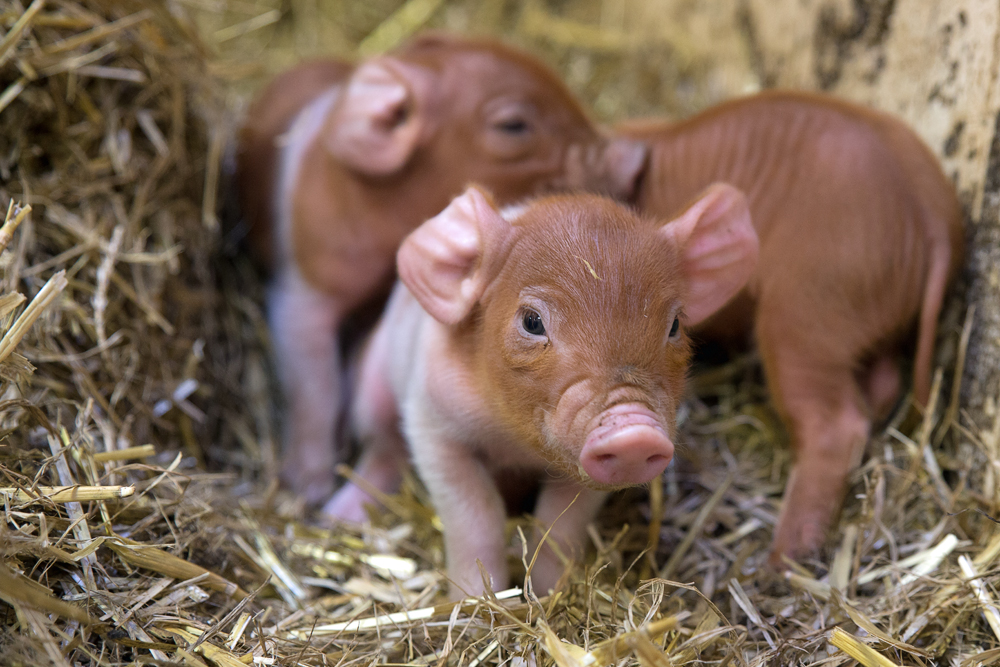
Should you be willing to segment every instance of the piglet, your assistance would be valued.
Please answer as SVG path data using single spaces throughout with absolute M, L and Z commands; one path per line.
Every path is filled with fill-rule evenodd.
M 714 185 L 671 223 L 640 216 L 607 198 L 580 194 L 547 197 L 501 211 L 481 192 L 473 187 L 409 236 L 398 251 L 399 280 L 363 360 L 354 412 L 355 425 L 366 446 L 356 472 L 363 477 L 405 457 L 408 448 L 442 522 L 453 598 L 483 590 L 478 558 L 496 588 L 508 583 L 504 531 L 505 507 L 496 480 L 510 473 L 537 475 L 541 483 L 535 515 L 565 555 L 578 555 L 585 544 L 585 529 L 609 490 L 647 483 L 663 471 L 673 457 L 677 406 L 681 400 L 690 351 L 686 329 L 705 320 L 743 286 L 756 263 L 757 241 L 742 193 L 727 185 Z M 531 576 L 536 589 L 546 590 L 556 582 L 563 568 L 552 549 L 544 548 Z
M 696 337 L 731 342 L 756 338 L 771 396 L 791 435 L 795 458 L 772 546 L 771 563 L 781 568 L 784 556 L 798 557 L 816 552 L 839 509 L 849 473 L 858 466 L 874 420 L 886 415 L 900 394 L 899 345 L 917 322 L 914 382 L 917 403 L 927 404 L 936 323 L 947 286 L 961 264 L 963 240 L 962 214 L 954 189 L 933 156 L 909 128 L 888 115 L 824 96 L 804 93 L 770 92 L 723 104 L 680 123 L 642 122 L 621 127 L 621 135 L 649 142 L 652 152 L 635 202 L 646 213 L 667 216 L 712 181 L 726 181 L 745 191 L 761 244 L 759 266 L 745 288 L 725 309 L 697 327 Z
M 485 184 L 504 202 L 559 188 L 592 188 L 620 197 L 630 194 L 645 157 L 645 147 L 628 139 L 609 141 L 597 131 L 563 84 L 545 67 L 530 56 L 495 42 L 429 33 L 392 53 L 354 65 L 330 60 L 306 63 L 278 77 L 252 104 L 240 135 L 236 169 L 244 215 L 250 225 L 250 244 L 272 269 L 268 308 L 277 364 L 288 403 L 283 478 L 312 503 L 327 498 L 334 487 L 334 463 L 343 456 L 334 443 L 342 395 L 341 329 L 362 309 L 388 294 L 394 279 L 394 256 L 403 238 L 423 221 L 437 213 L 472 180 Z M 359 521 L 358 489 L 349 488 L 326 504 L 328 515 Z M 398 468 L 384 469 L 382 483 L 391 487 L 398 479 Z

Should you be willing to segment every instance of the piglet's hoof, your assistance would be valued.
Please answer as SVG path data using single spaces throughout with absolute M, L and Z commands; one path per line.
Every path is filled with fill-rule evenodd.
M 364 506 L 375 502 L 370 495 L 366 493 L 353 483 L 348 482 L 323 506 L 322 513 L 325 520 L 331 523 L 339 522 L 341 523 L 360 524 L 368 521 L 368 515 Z
M 315 506 L 320 504 L 332 494 L 335 487 L 335 478 L 333 472 L 324 470 L 318 471 L 305 471 L 286 467 L 282 475 L 282 480 L 286 488 L 297 494 L 305 500 L 307 504 Z
M 780 572 L 787 571 L 789 567 L 787 560 L 797 561 L 818 555 L 826 538 L 826 522 L 805 519 L 793 526 L 780 525 L 773 544 L 768 560 L 769 567 Z
M 795 560 L 783 552 L 779 550 L 772 549 L 769 554 L 767 562 L 768 568 L 774 572 L 783 573 L 790 570 L 789 560 Z

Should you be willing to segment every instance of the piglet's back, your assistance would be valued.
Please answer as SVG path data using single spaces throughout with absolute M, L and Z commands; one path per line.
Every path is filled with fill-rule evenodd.
M 912 131 L 891 116 L 828 97 L 804 93 L 775 91 L 729 102 L 679 123 L 635 122 L 619 128 L 624 135 L 647 141 L 652 147 L 651 160 L 636 202 L 642 210 L 664 215 L 674 212 L 712 181 L 727 181 L 747 193 L 751 215 L 762 244 L 757 274 L 730 311 L 750 312 L 745 303 L 769 292 L 783 292 L 779 285 L 798 284 L 808 275 L 815 299 L 832 296 L 851 303 L 856 312 L 871 314 L 860 321 L 871 324 L 871 331 L 858 331 L 859 337 L 880 339 L 901 322 L 911 321 L 920 309 L 925 280 L 932 267 L 944 264 L 952 276 L 961 262 L 963 237 L 960 208 L 954 190 L 928 149 Z M 751 322 L 744 316 L 740 328 L 749 328 Z M 724 325 L 734 324 L 723 314 Z
M 274 269 L 273 226 L 274 202 L 281 138 L 301 110 L 325 91 L 347 80 L 354 68 L 352 63 L 331 59 L 307 61 L 279 75 L 256 96 L 247 111 L 245 123 L 240 129 L 237 162 L 237 182 L 241 195 L 242 214 L 248 226 L 248 240 L 252 254 L 268 269 Z
M 819 226 L 834 213 L 852 206 L 852 200 L 872 195 L 892 206 L 914 206 L 914 213 L 926 213 L 928 218 L 947 221 L 945 226 L 956 241 L 961 239 L 960 210 L 953 189 L 932 154 L 913 132 L 891 116 L 830 97 L 801 92 L 769 91 L 755 96 L 732 100 L 681 122 L 633 121 L 616 128 L 621 134 L 652 143 L 654 150 L 637 202 L 644 211 L 676 211 L 710 183 L 724 180 L 743 190 L 749 198 L 756 228 L 764 235 L 782 219 L 777 214 L 790 208 L 789 197 L 803 196 L 795 202 L 804 211 L 821 211 L 832 202 L 837 210 L 816 218 L 797 220 L 799 227 Z

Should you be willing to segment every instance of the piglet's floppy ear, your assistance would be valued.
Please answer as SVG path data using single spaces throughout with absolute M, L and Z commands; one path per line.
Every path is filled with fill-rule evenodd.
M 381 58 L 360 65 L 347 83 L 324 132 L 325 145 L 330 154 L 350 168 L 370 176 L 385 176 L 400 170 L 408 161 L 416 148 L 421 130 L 421 123 L 416 111 L 412 87 L 398 68 L 391 67 L 391 59 Z
M 661 233 L 673 241 L 680 250 L 683 274 L 688 284 L 688 297 L 683 308 L 688 322 L 693 325 L 703 321 L 719 309 L 743 287 L 755 269 L 758 255 L 759 241 L 752 225 L 746 198 L 742 192 L 731 186 L 719 183 L 709 186 L 695 203 L 678 218 L 662 227 Z
M 481 191 L 471 186 L 464 194 L 454 199 L 444 211 L 424 223 L 407 237 L 397 254 L 397 267 L 400 278 L 425 310 L 438 321 L 447 325 L 456 324 L 466 317 L 485 290 L 487 280 L 481 269 L 484 248 L 489 240 L 510 229 L 509 223 L 503 219 Z

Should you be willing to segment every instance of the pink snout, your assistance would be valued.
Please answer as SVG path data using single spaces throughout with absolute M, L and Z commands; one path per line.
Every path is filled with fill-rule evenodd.
M 636 404 L 621 404 L 608 409 L 597 419 L 597 425 L 589 434 L 580 455 L 580 464 L 589 477 L 599 484 L 616 486 L 635 485 L 647 483 L 666 468 L 674 455 L 674 445 L 653 413 L 643 406 Z

